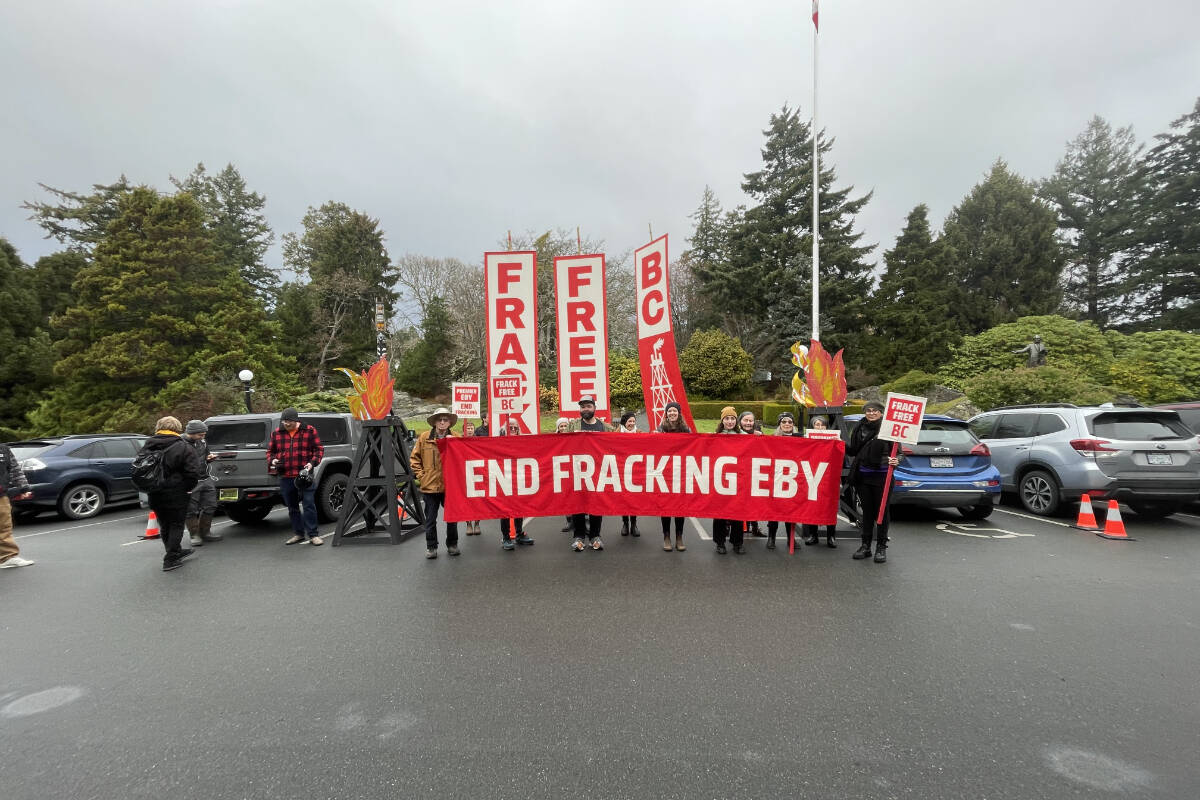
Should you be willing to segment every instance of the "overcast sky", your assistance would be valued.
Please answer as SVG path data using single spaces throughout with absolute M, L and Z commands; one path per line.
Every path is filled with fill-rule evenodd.
M 684 249 L 704 186 L 711 185 L 726 209 L 742 202 L 741 175 L 759 168 L 762 131 L 784 102 L 812 113 L 813 39 L 809 0 L 717 2 L 518 0 L 503 2 L 308 0 L 170 2 L 11 0 L 0 9 L 0 87 L 6 111 L 0 130 L 0 230 L 30 263 L 54 249 L 19 204 L 44 197 L 37 182 L 78 191 L 121 175 L 164 189 L 202 160 L 214 172 L 231 161 L 266 202 L 276 235 L 297 230 L 306 207 L 337 200 L 380 219 L 393 258 L 408 252 L 477 262 L 506 232 L 580 227 L 614 254 L 644 244 L 649 234 L 670 233 L 672 254 Z M 1200 4 L 1192 0 L 992 0 L 823 0 L 821 7 L 819 124 L 836 139 L 832 157 L 841 184 L 876 193 L 857 220 L 866 242 L 890 249 L 911 207 L 924 201 L 937 225 L 999 157 L 1027 178 L 1044 178 L 1095 113 L 1147 140 L 1191 109 L 1200 93 Z

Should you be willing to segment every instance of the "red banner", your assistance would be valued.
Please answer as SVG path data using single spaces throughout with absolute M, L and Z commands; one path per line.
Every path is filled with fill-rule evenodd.
M 840 440 L 812 440 L 799 437 L 589 433 L 585 434 L 548 434 L 496 438 L 449 438 L 438 440 L 445 483 L 445 520 L 557 516 L 582 512 L 608 516 L 631 515 L 770 520 L 817 524 L 835 524 L 845 443 Z
M 537 306 L 536 252 L 532 251 L 485 253 L 485 287 L 488 387 L 488 424 L 493 435 L 497 435 L 507 421 L 517 419 L 524 433 L 533 433 L 540 430 L 538 386 Z
M 650 429 L 655 431 L 661 423 L 666 405 L 670 402 L 678 402 L 681 406 L 683 418 L 693 432 L 697 429 L 691 415 L 679 369 L 671 319 L 668 268 L 667 236 L 665 235 L 635 251 L 635 269 L 639 357 L 645 404 Z
M 554 258 L 559 393 L 561 416 L 579 417 L 578 403 L 580 396 L 589 395 L 595 397 L 596 416 L 609 422 L 612 418 L 609 394 L 605 273 L 605 258 L 603 254 L 558 257 Z

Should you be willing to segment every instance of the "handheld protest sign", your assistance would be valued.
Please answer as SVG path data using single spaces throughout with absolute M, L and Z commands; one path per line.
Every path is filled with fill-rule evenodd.
M 804 434 L 805 438 L 814 439 L 841 439 L 840 432 L 836 430 L 826 429 L 806 429 Z
M 452 406 L 451 411 L 460 418 L 467 419 L 476 419 L 481 417 L 480 401 L 481 389 L 481 383 L 464 383 L 454 382 L 452 386 Z
M 895 458 L 898 452 L 900 443 L 914 445 L 918 443 L 927 398 L 888 392 L 878 438 L 893 441 L 890 457 Z M 894 466 L 889 463 L 882 499 L 876 521 L 877 524 L 882 524 L 888 503 L 894 470 Z

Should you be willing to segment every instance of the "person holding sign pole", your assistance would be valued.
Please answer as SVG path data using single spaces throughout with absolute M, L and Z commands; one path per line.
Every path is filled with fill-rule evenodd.
M 850 470 L 849 480 L 856 488 L 862 508 L 861 531 L 861 547 L 851 556 L 858 561 L 872 556 L 872 542 L 875 546 L 874 562 L 880 563 L 886 562 L 890 516 L 885 508 L 882 524 L 875 524 L 882 502 L 889 466 L 899 465 L 899 458 L 890 456 L 891 442 L 878 438 L 884 409 L 882 403 L 870 401 L 864 405 L 862 418 L 851 433 L 845 452 L 853 458 Z

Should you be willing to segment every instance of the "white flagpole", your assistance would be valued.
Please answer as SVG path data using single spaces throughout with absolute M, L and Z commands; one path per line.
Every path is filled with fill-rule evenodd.
M 819 25 L 816 18 L 814 18 L 813 61 L 813 85 L 812 136 L 813 140 L 812 219 L 812 340 L 820 341 L 819 320 L 819 168 L 817 113 L 817 49 Z M 814 0 L 814 17 L 817 4 Z

